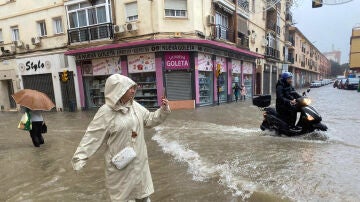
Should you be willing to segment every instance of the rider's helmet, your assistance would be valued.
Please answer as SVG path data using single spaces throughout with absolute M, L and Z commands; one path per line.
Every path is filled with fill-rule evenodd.
M 284 81 L 291 77 L 293 77 L 293 74 L 290 72 L 284 72 L 285 73 L 282 73 L 281 77 L 283 81 L 284 79 Z

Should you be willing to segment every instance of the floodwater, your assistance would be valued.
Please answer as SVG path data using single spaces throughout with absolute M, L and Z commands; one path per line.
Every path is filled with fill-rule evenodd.
M 329 85 L 311 90 L 308 96 L 312 99 L 312 103 L 323 117 L 323 122 L 330 129 L 326 132 L 318 132 L 294 138 L 278 137 L 270 132 L 262 132 L 259 128 L 262 118 L 262 111 L 251 105 L 251 101 L 234 103 L 188 110 L 174 111 L 165 123 L 153 129 L 146 130 L 150 165 L 156 193 L 151 196 L 152 201 L 227 201 L 231 202 L 240 201 L 360 201 L 360 93 L 354 91 L 338 90 Z M 70 160 L 89 123 L 96 111 L 47 113 L 43 114 L 48 126 L 48 133 L 44 135 L 45 144 L 38 148 L 33 147 L 29 135 L 25 132 L 15 128 L 21 115 L 14 112 L 0 112 L 0 201 L 110 201 L 104 183 L 104 175 L 103 148 L 90 158 L 86 167 L 78 173 L 72 170 Z

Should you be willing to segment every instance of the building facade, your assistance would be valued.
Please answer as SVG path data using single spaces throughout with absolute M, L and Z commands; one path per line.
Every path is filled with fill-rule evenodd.
M 289 48 L 288 56 L 287 58 L 289 63 L 289 71 L 294 74 L 294 85 L 301 88 L 309 85 L 311 81 L 316 80 L 328 78 L 330 74 L 330 63 L 328 59 L 306 38 L 298 28 L 292 26 L 289 29 L 289 41 L 291 42 L 291 46 Z
M 67 37 L 64 25 L 66 25 L 66 19 L 63 1 L 59 0 L 49 1 L 28 1 L 2 0 L 0 3 L 0 39 L 1 43 L 0 70 L 0 90 L 1 94 L 0 103 L 2 109 L 7 110 L 16 109 L 17 107 L 10 95 L 21 89 L 35 89 L 46 93 L 56 104 L 56 109 L 61 110 L 67 107 L 71 99 L 75 104 L 79 97 L 76 96 L 75 90 L 77 87 L 76 77 L 70 79 L 70 82 L 64 85 L 59 81 L 59 74 L 65 69 L 73 72 L 67 56 L 63 56 L 67 48 Z
M 329 52 L 323 52 L 322 54 L 329 60 L 331 60 L 339 64 L 341 64 L 341 51 L 337 50 L 333 50 Z
M 247 21 L 240 15 L 243 11 L 238 2 L 225 0 L 217 1 L 176 0 L 131 1 L 113 2 L 105 0 L 103 1 L 94 1 L 94 5 L 85 5 L 88 1 L 69 1 L 65 3 L 68 20 L 69 51 L 65 54 L 75 56 L 79 86 L 83 86 L 80 92 L 81 107 L 86 108 L 96 107 L 105 103 L 103 89 L 106 78 L 113 73 L 119 73 L 131 77 L 139 86 L 135 99 L 143 105 L 150 108 L 158 107 L 166 88 L 166 95 L 174 106 L 190 108 L 232 101 L 233 97 L 232 86 L 236 83 L 244 83 L 248 89 L 248 96 L 251 97 L 253 90 L 255 59 L 264 57 L 260 54 L 249 50 L 247 34 Z M 97 20 L 97 24 L 89 21 L 88 15 L 96 8 L 105 4 L 103 17 Z M 218 68 L 221 73 L 218 77 L 216 73 Z
M 350 41 L 350 57 L 349 55 L 350 70 L 354 73 L 358 75 L 360 75 L 360 27 L 354 27 L 352 30 L 352 35 Z
M 315 79 L 321 78 L 318 50 L 312 45 L 305 47 L 306 52 L 301 54 L 300 41 L 308 41 L 296 28 L 292 27 L 291 1 L 281 1 L 270 5 L 268 1 L 244 0 L 126 0 L 122 1 L 108 0 L 71 0 L 39 1 L 11 0 L 0 0 L 0 11 L 12 10 L 12 14 L 0 13 L 0 45 L 1 49 L 0 62 L 0 90 L 1 94 L 0 105 L 5 109 L 13 109 L 17 107 L 10 97 L 12 93 L 24 88 L 31 88 L 45 92 L 54 101 L 57 110 L 86 109 L 98 107 L 105 103 L 104 88 L 106 79 L 115 72 L 131 77 L 139 86 L 135 99 L 144 106 L 151 108 L 158 107 L 162 96 L 166 95 L 174 108 L 191 108 L 234 101 L 233 87 L 236 83 L 246 85 L 249 99 L 253 94 L 274 93 L 279 75 L 285 71 L 292 71 L 296 76 L 296 85 L 304 85 Z M 65 72 L 70 79 L 65 82 L 60 79 Z

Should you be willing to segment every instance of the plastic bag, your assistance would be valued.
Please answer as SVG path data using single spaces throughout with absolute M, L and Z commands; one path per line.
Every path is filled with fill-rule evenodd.
M 25 112 L 22 116 L 20 121 L 18 125 L 18 129 L 29 131 L 32 130 L 32 126 L 30 114 L 29 112 Z

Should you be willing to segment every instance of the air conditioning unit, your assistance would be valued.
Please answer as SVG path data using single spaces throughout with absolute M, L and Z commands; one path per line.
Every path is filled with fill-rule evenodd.
M 22 41 L 20 40 L 15 40 L 17 41 L 13 41 L 14 45 L 18 48 L 22 48 L 24 45 Z
M 215 16 L 213 15 L 208 15 L 207 18 L 207 24 L 210 25 L 215 25 Z
M 121 33 L 125 32 L 124 26 L 122 25 L 114 25 L 113 27 L 114 33 Z
M 41 37 L 37 36 L 38 37 L 32 37 L 31 40 L 32 44 L 35 45 L 39 45 L 41 41 Z
M 125 26 L 126 31 L 136 31 L 138 28 L 136 22 L 132 22 L 130 23 L 126 23 Z

